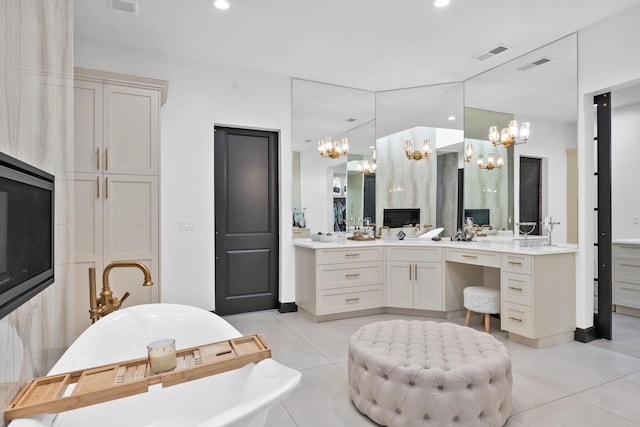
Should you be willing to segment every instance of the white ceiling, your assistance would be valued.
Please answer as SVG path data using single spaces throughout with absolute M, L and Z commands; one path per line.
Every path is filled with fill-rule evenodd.
M 215 10 L 212 0 L 138 0 L 139 15 L 110 9 L 108 0 L 74 0 L 74 30 L 76 39 L 140 50 L 220 67 L 231 67 L 329 84 L 297 88 L 294 98 L 293 148 L 297 150 L 315 147 L 317 138 L 350 130 L 354 143 L 362 139 L 360 152 L 367 153 L 376 135 L 386 135 L 396 127 L 411 126 L 412 117 L 398 105 L 412 105 L 416 96 L 422 99 L 444 99 L 433 95 L 451 85 L 428 88 L 429 96 L 412 91 L 380 92 L 396 89 L 465 81 L 464 106 L 568 122 L 576 120 L 576 61 L 575 36 L 567 36 L 598 21 L 640 4 L 639 0 L 452 0 L 449 8 L 435 9 L 432 0 L 403 0 L 396 2 L 376 0 L 228 0 L 232 6 L 226 11 Z M 462 115 L 441 103 L 434 102 L 412 113 L 431 118 L 429 123 L 414 124 L 461 129 L 462 123 L 445 123 L 448 114 Z M 378 101 L 388 99 L 387 123 L 371 120 L 377 116 L 371 105 L 354 101 L 368 99 L 370 103 L 377 95 Z M 554 60 L 538 69 L 522 72 L 515 68 L 544 56 Z M 473 58 L 499 45 L 509 46 L 510 50 L 484 61 Z M 347 122 L 346 118 L 357 118 L 355 122 Z M 313 100 L 307 104 L 296 99 Z
M 435 8 L 432 0 L 403 0 L 396 2 L 376 0 L 229 0 L 231 7 L 225 11 L 214 9 L 212 0 L 139 0 L 139 15 L 108 8 L 108 0 L 74 0 L 74 38 L 158 53 L 210 64 L 235 67 L 376 91 L 456 81 L 461 81 L 640 3 L 635 0 L 452 0 L 448 8 Z M 509 51 L 483 62 L 471 58 L 500 44 L 512 47 Z

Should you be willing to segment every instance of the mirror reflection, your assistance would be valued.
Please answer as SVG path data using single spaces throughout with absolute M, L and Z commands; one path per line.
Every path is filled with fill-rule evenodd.
M 573 34 L 477 76 L 465 81 L 465 144 L 472 144 L 474 153 L 471 161 L 465 164 L 465 188 L 464 209 L 473 209 L 481 207 L 490 208 L 490 220 L 495 229 L 517 230 L 516 223 L 533 222 L 537 224 L 534 234 L 545 234 L 545 217 L 561 223 L 554 227 L 554 240 L 561 242 L 576 242 L 566 238 L 568 229 L 577 229 L 577 194 L 567 192 L 568 175 L 577 174 L 576 168 L 571 166 L 569 150 L 574 150 L 577 145 L 576 125 L 577 121 L 577 52 L 576 35 Z M 494 125 L 500 130 L 513 119 L 529 122 L 531 134 L 527 143 L 510 147 L 506 150 L 505 165 L 499 170 L 480 170 L 476 165 L 478 155 L 483 155 L 485 162 L 488 151 L 496 151 L 504 146 L 495 147 L 488 141 L 489 127 Z M 493 209 L 487 195 L 491 188 L 509 197 L 506 214 L 498 205 Z M 497 173 L 506 174 L 508 182 L 501 181 L 502 188 L 492 188 L 493 182 L 485 182 L 481 179 Z
M 294 210 L 300 209 L 305 211 L 305 226 L 313 232 L 323 232 L 344 231 L 363 222 L 365 215 L 365 199 L 375 198 L 375 187 L 363 185 L 367 174 L 356 171 L 358 164 L 366 159 L 371 160 L 371 147 L 375 147 L 375 93 L 368 91 L 297 79 L 292 79 L 292 132 L 294 155 Z M 335 158 L 322 156 L 319 150 L 319 142 L 329 137 L 334 141 L 341 141 L 346 138 L 348 142 L 348 152 Z M 368 202 L 375 204 L 375 200 Z
M 463 91 L 462 82 L 378 92 L 376 96 L 376 145 L 378 157 L 378 167 L 376 191 L 376 223 L 392 227 L 402 225 L 393 221 L 390 213 L 402 209 L 417 209 L 419 213 L 419 223 L 422 232 L 426 228 L 444 227 L 443 236 L 455 233 L 458 199 L 458 159 L 463 139 L 463 113 L 462 109 Z M 412 216 L 407 216 L 405 221 L 413 221 Z
M 375 92 L 295 79 L 292 83 L 294 167 L 294 208 L 306 211 L 306 226 L 314 231 L 333 231 L 342 222 L 337 228 L 361 226 L 366 217 L 379 228 L 385 224 L 385 210 L 409 212 L 412 223 L 444 228 L 443 236 L 453 235 L 467 216 L 472 216 L 475 224 L 511 234 L 519 222 L 536 222 L 539 232 L 544 232 L 545 218 L 554 217 L 554 240 L 560 243 L 575 242 L 577 223 L 575 192 L 567 192 L 568 175 L 578 174 L 569 157 L 574 156 L 576 145 L 577 54 L 576 35 L 571 35 L 463 82 Z M 527 143 L 509 147 L 489 142 L 489 130 L 493 125 L 499 130 L 507 126 L 512 119 L 530 122 L 531 135 Z M 317 149 L 318 141 L 329 136 L 334 140 L 348 137 L 349 155 L 336 158 L 322 158 Z M 376 174 L 362 173 L 367 159 L 371 165 L 373 149 L 376 155 Z M 333 197 L 344 198 L 343 216 L 336 216 Z M 425 141 L 429 141 L 430 151 L 424 148 Z M 334 178 L 342 183 L 334 187 Z

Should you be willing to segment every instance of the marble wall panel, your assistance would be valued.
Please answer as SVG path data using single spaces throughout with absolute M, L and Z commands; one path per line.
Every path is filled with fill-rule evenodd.
M 69 266 L 73 249 L 73 197 L 68 184 L 69 175 L 73 168 L 73 27 L 73 0 L 6 0 L 0 3 L 0 19 L 3 29 L 0 33 L 0 60 L 3 65 L 0 70 L 0 151 L 54 174 L 56 178 L 55 219 L 55 283 L 0 321 L 0 408 L 4 409 L 11 399 L 27 381 L 35 376 L 45 375 L 67 346 L 69 340 L 65 315 L 66 289 L 73 287 Z M 0 423 L 3 427 L 3 416 Z
M 436 128 L 414 127 L 377 140 L 376 144 L 378 169 L 376 175 L 376 224 L 383 225 L 383 212 L 385 208 L 420 208 L 420 224 L 436 224 L 437 157 L 435 152 L 426 160 L 410 160 L 406 158 L 404 151 L 404 140 L 412 140 L 415 147 L 421 147 L 424 140 L 430 139 L 432 147 L 436 147 Z

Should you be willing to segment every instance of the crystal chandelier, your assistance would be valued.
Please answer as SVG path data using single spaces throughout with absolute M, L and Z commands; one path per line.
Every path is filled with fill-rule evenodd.
M 431 152 L 431 145 L 429 140 L 425 139 L 423 143 L 422 150 L 414 150 L 413 143 L 411 140 L 406 140 L 404 143 L 404 149 L 407 159 L 411 160 L 415 160 L 428 159 Z
M 349 147 L 347 138 L 343 138 L 340 140 L 332 141 L 332 137 L 327 137 L 322 140 L 318 142 L 318 150 L 322 158 L 326 158 L 326 157 L 334 159 L 348 154 Z
M 495 168 L 501 168 L 504 164 L 504 159 L 502 155 L 498 156 L 497 161 L 495 160 L 495 156 L 492 152 L 487 155 L 486 165 L 482 155 L 478 155 L 477 166 L 482 169 L 492 170 Z
M 356 168 L 357 172 L 368 174 L 375 174 L 377 168 L 376 155 L 376 151 L 374 147 L 369 147 L 372 149 L 372 153 L 371 160 L 358 161 Z
M 489 141 L 491 141 L 494 146 L 501 144 L 507 147 L 514 145 L 522 144 L 526 143 L 530 135 L 530 126 L 529 122 L 523 122 L 520 126 L 516 120 L 511 120 L 507 128 L 503 128 L 499 134 L 496 126 L 491 126 L 489 129 Z

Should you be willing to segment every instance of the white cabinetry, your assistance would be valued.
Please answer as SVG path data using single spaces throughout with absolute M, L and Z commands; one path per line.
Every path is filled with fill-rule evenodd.
M 575 328 L 575 258 L 573 254 L 537 255 L 536 256 L 504 253 L 502 257 L 502 266 L 501 289 L 502 293 L 501 324 L 502 329 L 510 332 L 510 338 L 532 345 L 545 345 L 572 339 Z
M 74 99 L 75 107 L 74 117 L 75 155 L 74 192 L 75 278 L 76 336 L 89 325 L 88 269 L 93 266 L 96 270 L 98 294 L 102 285 L 102 273 L 104 266 L 113 261 L 141 261 L 150 268 L 155 286 L 142 287 L 143 276 L 138 269 L 117 269 L 111 272 L 110 284 L 115 296 L 120 298 L 126 290 L 131 294 L 125 306 L 159 301 L 159 135 L 160 105 L 167 82 L 76 68 Z
M 296 247 L 296 299 L 298 306 L 304 309 L 315 316 L 322 316 L 360 310 L 379 308 L 384 306 L 384 253 L 382 247 L 351 248 L 337 249 L 312 249 Z
M 442 311 L 443 305 L 442 248 L 421 248 L 387 247 L 386 306 L 394 308 L 406 308 Z
M 614 271 L 613 302 L 616 306 L 616 311 L 625 314 L 640 316 L 640 241 L 639 244 L 626 244 L 614 243 L 613 247 L 614 267 Z

